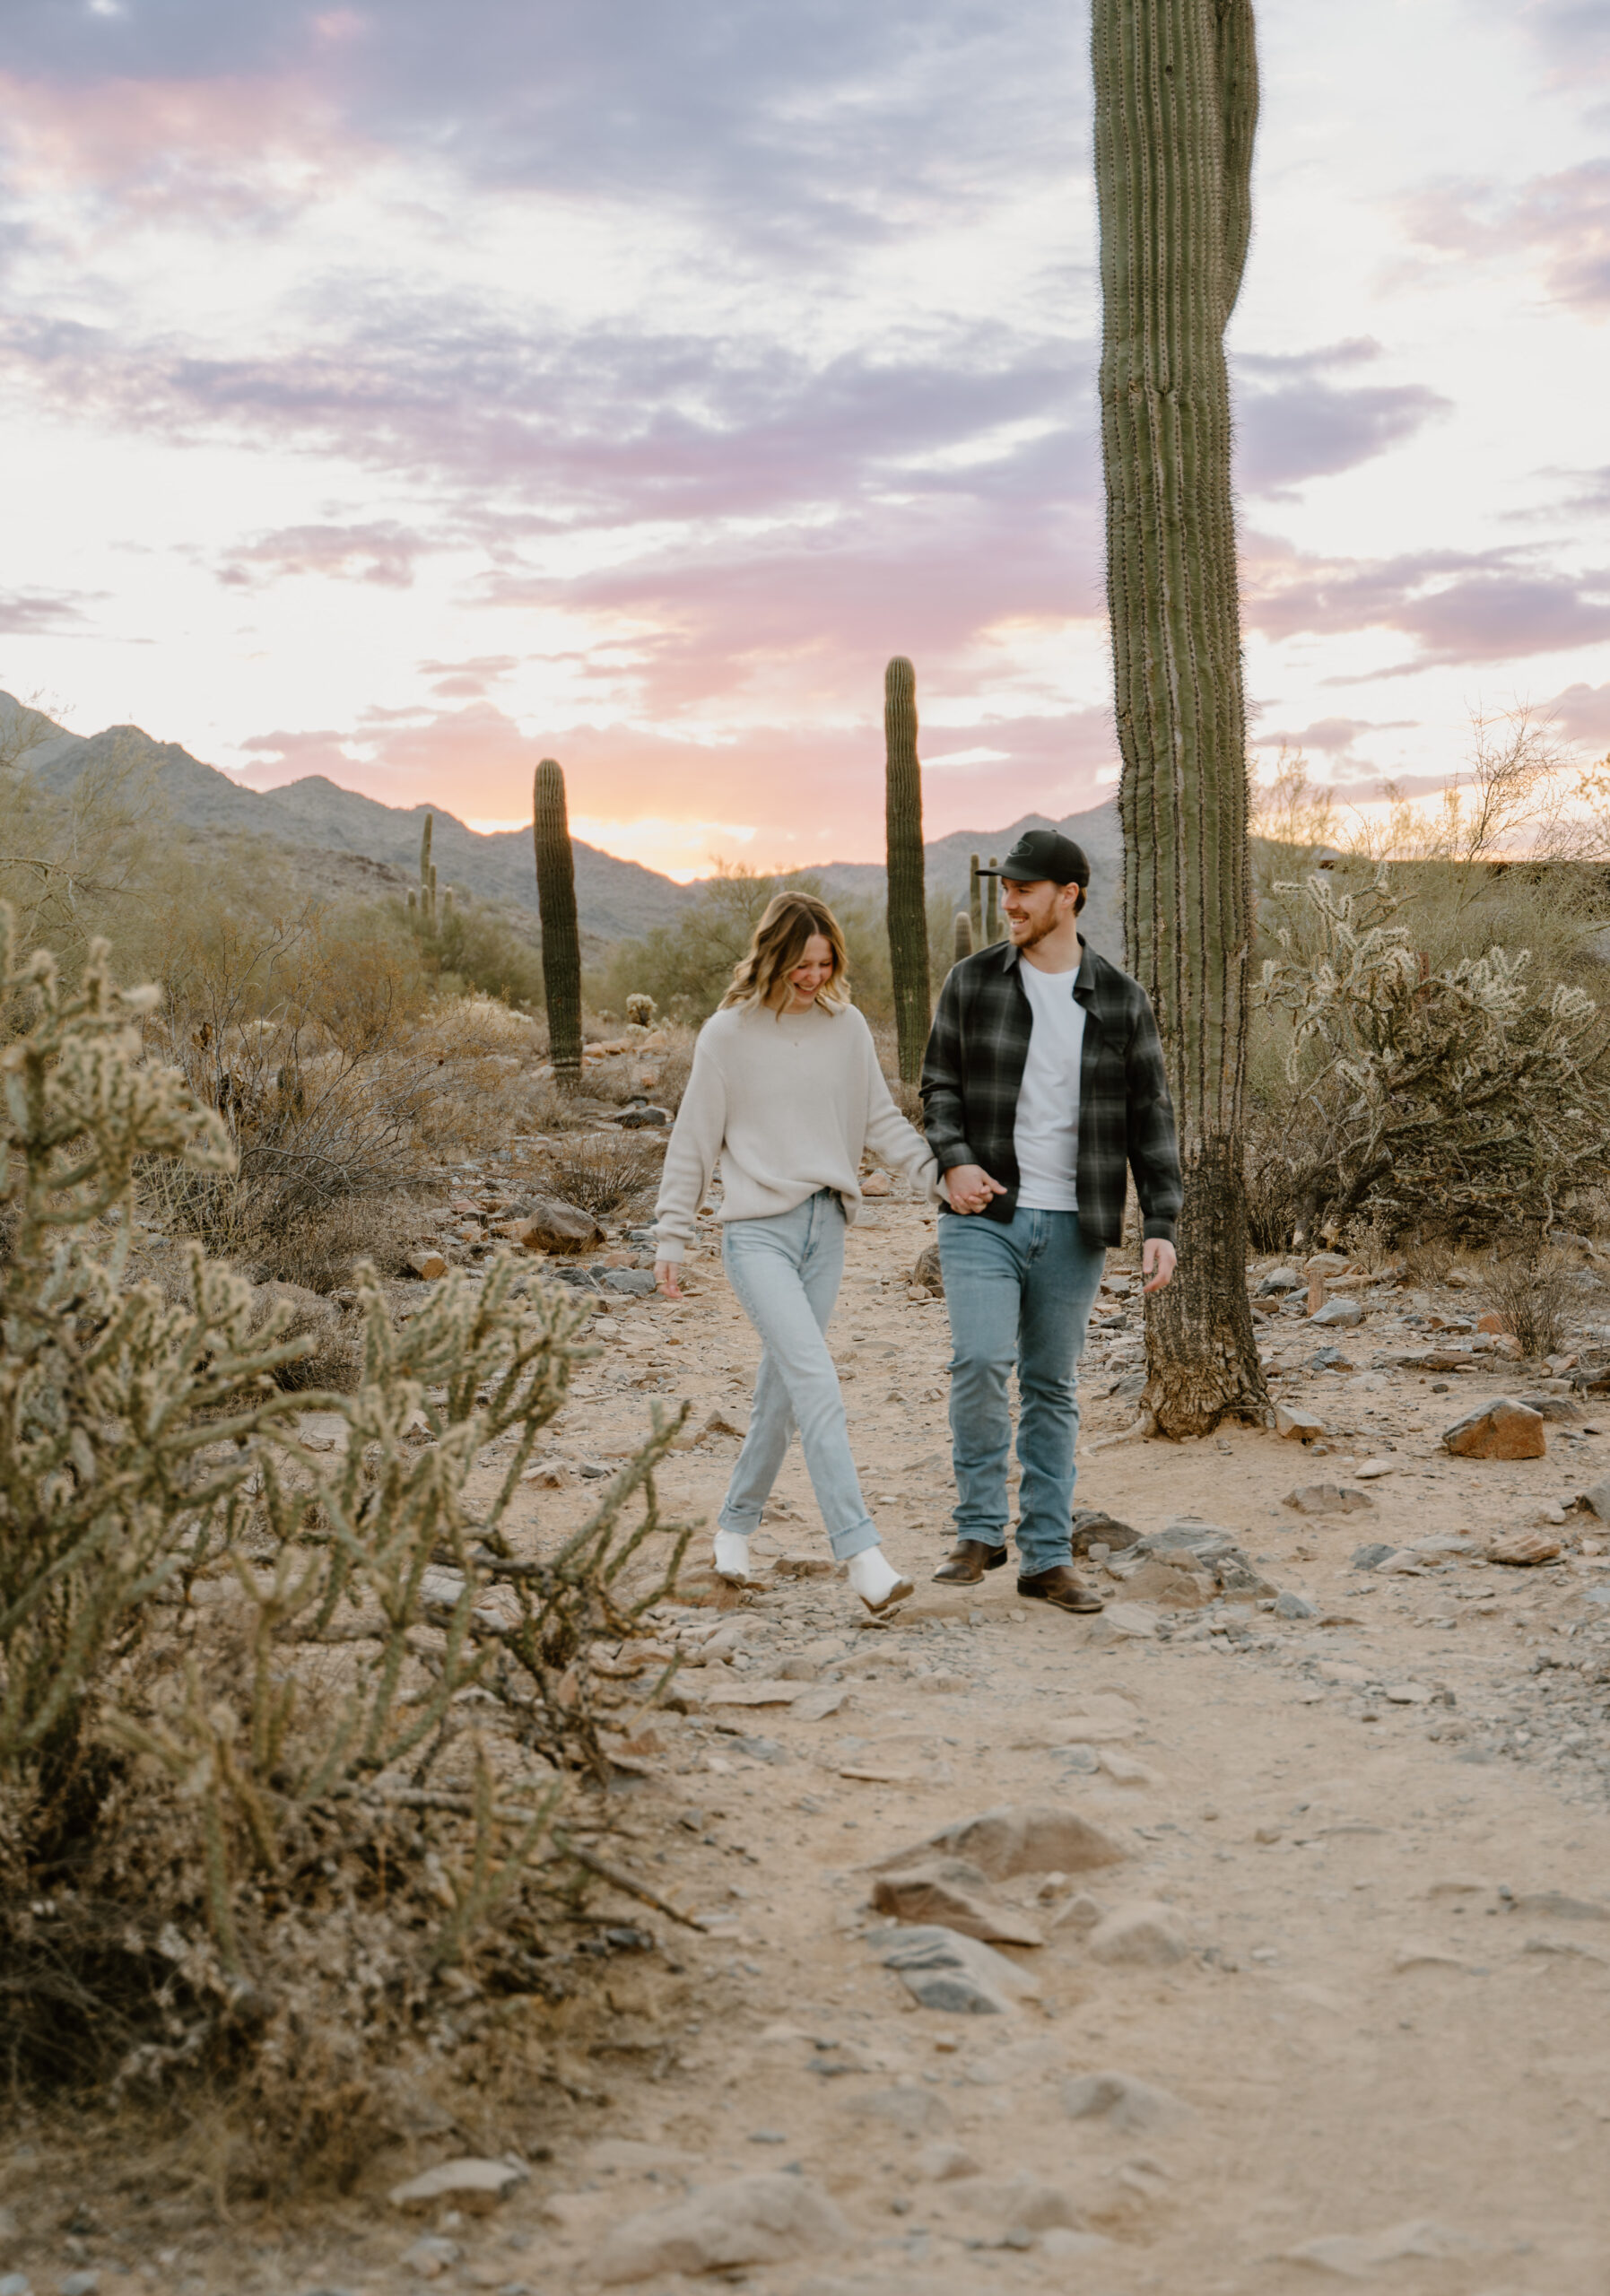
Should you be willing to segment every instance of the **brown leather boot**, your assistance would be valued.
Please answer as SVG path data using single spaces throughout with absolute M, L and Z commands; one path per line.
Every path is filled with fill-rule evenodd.
M 1104 1607 L 1103 1598 L 1076 1575 L 1069 1565 L 1059 1564 L 1029 1577 L 1018 1576 L 1017 1593 L 1024 1598 L 1045 1600 L 1053 1606 L 1070 1613 L 1100 1613 Z
M 979 1540 L 962 1539 L 953 1548 L 934 1575 L 936 1583 L 957 1585 L 973 1585 L 979 1582 L 987 1571 L 1002 1566 L 1007 1559 L 1005 1545 L 993 1546 Z

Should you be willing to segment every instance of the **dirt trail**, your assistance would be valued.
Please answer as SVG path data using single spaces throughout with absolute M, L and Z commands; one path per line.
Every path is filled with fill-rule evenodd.
M 1318 1458 L 1268 1433 L 1098 1448 L 1132 1334 L 1105 1337 L 1090 1363 L 1079 1497 L 1147 1533 L 1189 1515 L 1225 1528 L 1258 1573 L 1310 1614 L 1280 1617 L 1269 1597 L 1178 1609 L 1111 1582 L 1107 1616 L 1073 1621 L 1017 1600 L 1008 1568 L 972 1593 L 927 1584 L 948 1533 L 944 1307 L 909 1300 L 905 1278 L 932 1224 L 894 1199 L 851 1232 L 845 1295 L 833 1327 L 858 1454 L 888 1549 L 919 1589 L 892 1625 L 868 1625 L 840 1578 L 785 1576 L 735 1604 L 667 1613 L 667 1637 L 719 1625 L 730 1656 L 683 1672 L 688 1712 L 657 1719 L 645 1775 L 622 1788 L 627 1851 L 638 1872 L 706 1920 L 697 1934 L 621 1902 L 659 1942 L 621 1976 L 618 2019 L 570 2060 L 571 2092 L 609 2102 L 532 2107 L 551 2153 L 490 2217 L 397 2220 L 386 2187 L 456 2148 L 450 2135 L 399 2147 L 323 2222 L 134 2263 L 148 2286 L 281 2291 L 589 2291 L 636 2254 L 648 2296 L 709 2284 L 670 2234 L 720 2213 L 723 2179 L 781 2177 L 823 2210 L 788 2235 L 803 2252 L 721 2274 L 764 2296 L 969 2296 L 1014 2290 L 1278 2292 L 1369 2279 L 1409 2296 L 1603 2296 L 1610 2218 L 1598 2152 L 1610 2110 L 1610 1838 L 1599 1669 L 1610 1621 L 1591 1515 L 1571 1515 L 1559 1562 L 1523 1571 L 1479 1561 L 1486 1535 L 1530 1525 L 1602 1473 L 1591 1409 L 1551 1430 L 1546 1457 L 1505 1465 L 1447 1457 L 1440 1431 L 1472 1402 L 1536 1384 L 1497 1361 L 1447 1382 L 1372 1361 L 1403 1344 L 1404 1294 L 1373 1296 L 1362 1328 L 1324 1333 L 1280 1317 L 1266 1328 L 1271 1356 L 1339 1343 L 1353 1361 L 1301 1378 L 1301 1398 L 1337 1432 Z M 888 1918 L 869 1909 L 870 1866 L 956 1822 L 1006 1805 L 1077 1813 L 1124 1853 L 1098 1869 L 996 1880 L 987 1900 L 1041 1930 L 1043 1945 L 1000 1948 L 1036 1988 L 994 2014 L 925 2009 L 878 1957 Z M 633 1300 L 609 1317 L 604 1358 L 554 1431 L 557 1453 L 586 1465 L 631 1439 L 657 1389 L 736 1416 L 755 1348 L 713 1260 L 682 1306 Z M 796 1449 L 756 1557 L 825 1554 Z M 671 1504 L 712 1515 L 736 1447 L 717 1433 L 667 1469 Z M 1112 2072 L 1168 2093 L 1153 2115 L 1069 2115 L 1069 2082 Z M 1283 1503 L 1292 1488 L 1328 1478 L 1374 1503 L 1309 1518 Z M 534 1534 L 551 1536 L 586 1505 L 581 1487 L 532 1492 Z M 1393 1573 L 1351 1566 L 1363 1544 L 1400 1550 L 1476 1534 Z M 685 2203 L 675 2219 L 622 2233 L 627 2219 Z

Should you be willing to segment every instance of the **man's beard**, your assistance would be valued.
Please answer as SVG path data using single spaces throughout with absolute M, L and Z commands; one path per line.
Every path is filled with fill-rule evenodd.
M 1058 921 L 1054 914 L 1050 918 L 1037 926 L 1031 920 L 1023 920 L 1029 927 L 1022 938 L 1014 944 L 1022 950 L 1038 945 L 1056 929 Z

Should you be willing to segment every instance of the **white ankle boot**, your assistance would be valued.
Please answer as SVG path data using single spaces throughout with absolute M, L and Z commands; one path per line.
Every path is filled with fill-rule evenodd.
M 850 1587 L 871 1611 L 877 1613 L 895 1603 L 909 1598 L 914 1591 L 912 1582 L 900 1576 L 890 1565 L 880 1546 L 873 1546 L 855 1555 L 847 1565 Z
M 743 1584 L 748 1581 L 750 1541 L 747 1535 L 718 1529 L 714 1543 L 714 1567 L 718 1576 L 731 1583 Z

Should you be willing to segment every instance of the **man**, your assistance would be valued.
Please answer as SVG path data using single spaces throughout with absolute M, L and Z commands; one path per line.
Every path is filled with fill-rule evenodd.
M 957 963 L 945 980 L 925 1057 L 921 1085 L 928 1144 L 937 1159 L 949 1206 L 939 1214 L 939 1248 L 953 1339 L 950 1416 L 957 1491 L 957 1543 L 934 1576 L 942 1584 L 970 1586 L 1006 1560 L 1009 1374 L 1015 1360 L 1020 1391 L 1018 1594 L 1072 1613 L 1100 1611 L 1102 1600 L 1072 1570 L 1070 1530 L 1078 1414 L 1076 1369 L 1108 1248 L 1120 1243 L 1128 1164 L 1144 1215 L 1143 1274 L 1148 1292 L 1166 1286 L 1175 1268 L 1174 1228 L 1183 1197 L 1173 1114 L 1154 1018 L 1143 987 L 1083 943 L 1075 922 L 1085 902 L 1091 869 L 1082 848 L 1055 831 L 1026 832 L 997 869 L 1010 937 Z

